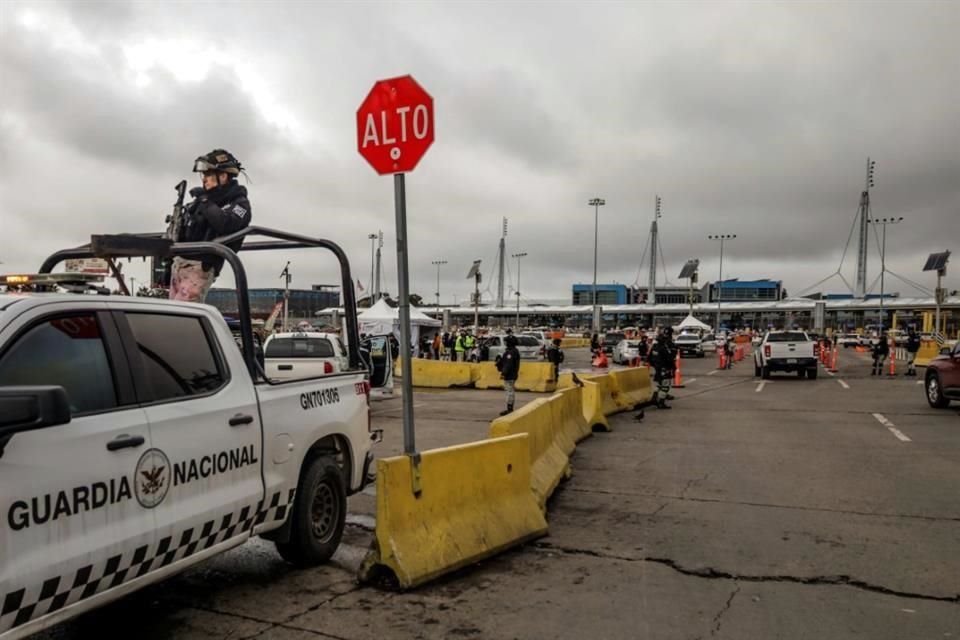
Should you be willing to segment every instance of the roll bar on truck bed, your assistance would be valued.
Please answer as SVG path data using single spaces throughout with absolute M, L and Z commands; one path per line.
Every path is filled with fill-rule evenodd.
M 262 251 L 307 248 L 322 248 L 332 252 L 340 264 L 344 309 L 344 324 L 350 368 L 358 369 L 363 366 L 360 354 L 356 299 L 348 258 L 342 249 L 331 241 L 258 226 L 251 226 L 210 242 L 175 243 L 160 233 L 107 235 L 91 235 L 91 243 L 74 248 L 58 251 L 47 258 L 40 268 L 39 273 L 50 273 L 61 262 L 72 259 L 95 258 L 107 259 L 112 265 L 115 258 L 148 257 L 170 259 L 177 257 L 200 259 L 206 256 L 220 257 L 229 263 L 233 272 L 237 291 L 241 342 L 244 360 L 252 379 L 256 381 L 258 370 L 254 352 L 253 335 L 246 271 L 237 253 L 225 244 L 253 237 L 262 237 L 271 239 L 252 242 L 243 242 L 239 251 Z

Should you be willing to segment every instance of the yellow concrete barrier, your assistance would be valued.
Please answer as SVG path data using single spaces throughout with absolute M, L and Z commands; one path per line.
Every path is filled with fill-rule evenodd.
M 574 381 L 574 374 L 570 372 L 560 374 L 558 388 L 562 390 L 574 388 L 582 388 L 581 394 L 582 413 L 587 424 L 594 431 L 612 431 L 604 411 L 604 402 L 603 391 L 599 384 L 585 377 L 577 376 L 581 387 Z
M 935 358 L 939 355 L 940 347 L 936 341 L 925 341 L 921 341 L 921 345 L 916 357 L 914 364 L 917 366 L 927 366 L 931 360 Z
M 553 378 L 553 365 L 548 362 L 540 362 L 522 361 L 515 387 L 518 391 L 551 392 L 557 389 L 557 383 Z M 479 389 L 503 389 L 503 381 L 494 362 L 483 362 L 475 365 L 474 376 L 475 387 Z
M 547 500 L 562 479 L 569 476 L 569 456 L 575 448 L 575 442 L 567 436 L 560 424 L 554 421 L 553 398 L 539 398 L 506 416 L 495 419 L 491 424 L 490 431 L 491 438 L 522 434 L 528 435 L 530 470 L 530 488 L 541 509 L 545 509 Z
M 419 466 L 421 494 L 413 494 L 413 468 L 407 455 L 377 461 L 377 500 L 376 537 L 373 547 L 360 568 L 360 580 L 371 581 L 392 573 L 401 588 L 413 587 L 547 533 L 547 523 L 530 489 L 529 436 L 523 434 L 423 452 Z
M 476 375 L 474 370 L 477 365 L 473 363 L 435 360 L 415 358 L 411 360 L 412 374 L 412 384 L 416 387 L 443 388 L 456 387 L 467 387 L 472 385 Z M 400 377 L 400 360 L 398 359 L 395 366 L 395 375 Z
M 560 348 L 573 348 L 588 347 L 590 344 L 590 338 L 569 338 L 565 337 L 561 339 Z
M 550 402 L 554 423 L 574 445 L 580 441 L 591 435 L 591 426 L 586 417 L 583 410 L 583 387 L 574 387 L 560 392 L 551 397 Z
M 608 374 L 599 375 L 589 374 L 585 374 L 579 377 L 584 380 L 593 382 L 598 385 L 602 413 L 606 416 L 612 415 L 625 409 L 621 404 L 619 398 L 619 389 L 615 378 Z
M 634 368 L 614 370 L 609 375 L 615 379 L 618 391 L 617 400 L 618 405 L 624 410 L 633 410 L 637 405 L 649 402 L 653 396 L 653 388 L 649 371 L 646 367 L 634 367 Z

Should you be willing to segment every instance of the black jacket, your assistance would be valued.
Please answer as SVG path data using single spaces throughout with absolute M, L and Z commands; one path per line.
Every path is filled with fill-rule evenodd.
M 655 342 L 650 351 L 649 363 L 657 370 L 672 371 L 675 365 L 675 358 L 676 354 L 671 341 L 666 340 L 662 341 L 659 340 Z
M 186 208 L 185 224 L 181 227 L 179 242 L 195 242 L 210 241 L 236 232 L 249 226 L 252 215 L 252 211 L 245 187 L 234 181 L 201 194 Z M 223 259 L 213 256 L 203 259 L 203 268 L 207 270 L 214 269 L 218 276 L 223 266 Z M 234 251 L 239 251 L 243 239 L 226 244 Z
M 919 351 L 921 345 L 921 341 L 919 335 L 915 334 L 909 334 L 907 341 L 906 348 L 909 353 L 915 353 Z
M 514 381 L 518 378 L 520 364 L 520 354 L 516 347 L 507 347 L 500 360 L 500 370 L 503 380 Z
M 547 360 L 554 365 L 558 365 L 564 361 L 564 354 L 562 350 L 555 345 L 551 345 L 551 347 L 547 351 Z
M 876 357 L 879 356 L 887 356 L 889 353 L 889 345 L 886 339 L 880 339 L 877 343 L 873 345 L 872 351 L 872 355 Z

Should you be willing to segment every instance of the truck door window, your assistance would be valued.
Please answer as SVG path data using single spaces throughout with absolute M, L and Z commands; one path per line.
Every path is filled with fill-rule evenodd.
M 79 314 L 49 319 L 29 329 L 0 358 L 0 386 L 31 385 L 57 385 L 65 388 L 73 414 L 84 414 L 108 410 L 118 406 L 112 371 L 96 317 L 92 314 Z
M 220 388 L 225 383 L 225 377 L 219 360 L 212 347 L 200 318 L 183 316 L 139 313 L 127 313 L 126 316 L 137 345 L 152 401 L 162 401 L 210 393 Z

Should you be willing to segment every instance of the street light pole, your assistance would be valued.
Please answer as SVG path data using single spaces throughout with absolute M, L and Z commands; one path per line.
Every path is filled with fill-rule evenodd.
M 886 231 L 888 225 L 897 224 L 903 221 L 903 217 L 891 217 L 893 218 L 870 219 L 869 224 L 878 225 L 882 227 L 881 257 L 881 270 L 880 281 L 881 285 L 880 294 L 879 331 L 880 338 L 884 340 L 884 319 L 885 321 L 883 302 L 884 302 L 885 270 L 885 257 Z
M 520 253 L 512 254 L 512 257 L 517 259 L 517 289 L 516 294 L 517 298 L 516 309 L 516 325 L 518 332 L 520 327 L 520 263 L 520 259 L 528 255 L 525 251 Z
M 719 332 L 721 321 L 721 304 L 723 280 L 722 275 L 723 252 L 724 242 L 730 240 L 737 238 L 737 234 L 722 234 L 718 235 L 709 235 L 707 239 L 720 241 L 720 259 L 717 298 L 717 307 L 715 332 Z
M 593 314 L 592 323 L 594 333 L 599 332 L 600 328 L 599 326 L 597 298 L 597 277 L 598 243 L 598 212 L 599 206 L 605 205 L 605 200 L 601 198 L 595 197 L 588 201 L 588 205 L 594 207 L 595 211 L 595 237 L 594 256 L 593 275 L 592 296 Z
M 440 318 L 440 266 L 447 264 L 447 260 L 435 260 L 430 263 L 437 267 L 437 275 L 436 298 L 436 307 L 437 311 L 438 319 Z
M 373 304 L 374 271 L 375 267 L 375 250 L 376 252 L 375 244 L 379 234 L 372 233 L 367 236 L 371 241 L 371 275 L 368 284 L 368 296 L 370 300 L 370 306 L 374 305 Z

